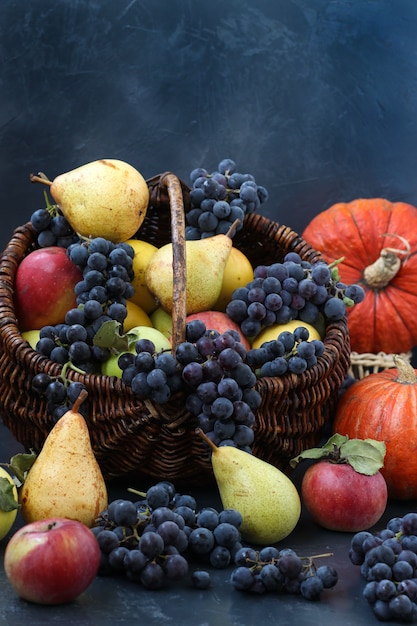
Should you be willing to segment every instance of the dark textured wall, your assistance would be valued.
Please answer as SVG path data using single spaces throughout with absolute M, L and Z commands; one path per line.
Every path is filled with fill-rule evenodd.
M 5 245 L 14 227 L 28 219 L 32 210 L 42 203 L 42 189 L 29 183 L 29 172 L 43 170 L 51 177 L 95 158 L 108 157 L 126 159 L 148 177 L 169 169 L 186 180 L 192 168 L 201 165 L 213 170 L 223 156 L 236 159 L 240 171 L 252 172 L 271 194 L 263 213 L 301 232 L 311 217 L 334 202 L 362 196 L 380 196 L 417 203 L 417 1 L 411 0 L 145 0 L 3 0 L 0 6 L 0 201 L 2 214 L 1 247 Z

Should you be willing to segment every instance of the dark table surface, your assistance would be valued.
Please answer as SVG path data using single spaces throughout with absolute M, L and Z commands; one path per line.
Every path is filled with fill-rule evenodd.
M 54 607 L 46 607 L 28 603 L 18 598 L 4 575 L 3 554 L 8 539 L 23 522 L 19 516 L 11 532 L 0 543 L 1 562 L 0 587 L 0 623 L 12 626 L 28 623 L 36 626 L 47 623 L 90 625 L 136 624 L 178 626 L 253 626 L 257 623 L 308 626 L 315 624 L 322 626 L 359 626 L 379 623 L 362 597 L 364 582 L 360 574 L 360 568 L 351 564 L 348 558 L 349 545 L 352 534 L 326 531 L 313 523 L 307 513 L 303 511 L 300 521 L 291 535 L 280 543 L 278 547 L 291 547 L 303 556 L 330 553 L 334 555 L 322 560 L 336 568 L 340 579 L 333 589 L 325 591 L 318 602 L 310 602 L 298 596 L 268 594 L 261 596 L 246 595 L 233 589 L 228 581 L 233 567 L 222 570 L 211 569 L 212 587 L 204 591 L 193 589 L 188 578 L 159 591 L 149 591 L 123 578 L 97 577 L 86 591 L 71 604 Z M 0 424 L 0 462 L 7 462 L 13 454 L 23 450 L 7 430 Z M 375 530 L 383 527 L 390 518 L 416 509 L 416 502 L 390 502 Z M 207 505 L 221 508 L 217 488 L 205 488 L 200 490 L 194 488 L 187 491 L 196 497 L 199 508 Z M 121 481 L 108 483 L 110 499 L 127 496 L 126 488 L 131 485 Z M 299 485 L 302 474 L 301 469 L 299 474 L 294 474 L 294 482 Z

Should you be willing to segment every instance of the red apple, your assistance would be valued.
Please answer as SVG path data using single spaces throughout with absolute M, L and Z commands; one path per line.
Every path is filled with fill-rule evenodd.
M 249 341 L 241 331 L 239 325 L 230 318 L 226 313 L 218 311 L 205 311 L 188 315 L 186 319 L 187 323 L 195 319 L 199 319 L 204 322 L 207 330 L 215 330 L 223 334 L 227 330 L 235 330 L 239 333 L 241 338 L 240 341 L 248 351 L 250 347 Z
M 27 255 L 22 261 L 18 267 L 15 278 L 14 290 L 14 305 L 19 328 L 23 331 L 40 329 L 46 325 L 55 325 L 64 321 L 66 312 L 77 305 L 74 290 L 75 284 L 82 279 L 82 274 L 78 267 L 69 259 L 64 248 L 54 246 L 35 250 Z
M 18 595 L 25 600 L 39 604 L 54 605 L 66 603 L 76 598 L 87 588 L 96 576 L 100 561 L 100 551 L 96 538 L 90 529 L 80 522 L 67 519 L 51 518 L 34 522 L 21 527 L 11 538 L 6 547 L 4 558 L 4 567 L 7 578 Z
M 378 522 L 385 510 L 387 503 L 387 486 L 385 480 L 380 471 L 370 475 L 359 473 L 349 463 L 333 463 L 326 460 L 321 460 L 308 468 L 303 477 L 301 488 L 302 502 L 316 523 L 325 528 L 338 531 L 355 532 L 368 529 Z

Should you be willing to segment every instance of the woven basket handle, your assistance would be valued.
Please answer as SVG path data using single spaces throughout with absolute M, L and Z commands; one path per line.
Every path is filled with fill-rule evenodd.
M 164 192 L 166 190 L 169 202 L 171 217 L 171 234 L 173 250 L 173 297 L 172 320 L 172 347 L 173 353 L 179 344 L 185 341 L 186 314 L 186 256 L 185 223 L 184 198 L 183 191 L 186 189 L 184 184 L 173 173 L 167 172 L 158 177 L 157 185 L 151 188 L 151 203 L 158 203 L 166 199 Z

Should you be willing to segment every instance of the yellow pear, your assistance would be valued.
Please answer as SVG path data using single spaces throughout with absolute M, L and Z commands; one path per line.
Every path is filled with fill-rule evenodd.
M 236 509 L 241 513 L 243 520 L 240 530 L 243 540 L 261 545 L 270 545 L 283 539 L 291 533 L 299 521 L 301 510 L 301 502 L 297 489 L 291 480 L 277 468 L 247 452 L 231 446 L 222 446 L 218 447 L 198 428 L 197 433 L 204 439 L 211 449 L 211 461 L 215 478 L 217 483 L 223 507 Z
M 218 299 L 222 285 L 224 271 L 232 245 L 232 239 L 226 235 L 221 234 L 198 240 L 189 240 L 185 242 L 186 254 L 186 315 L 211 309 Z M 159 248 L 151 258 L 146 268 L 145 275 L 146 284 L 166 312 L 172 313 L 173 295 L 173 247 L 170 243 Z
M 254 279 L 254 271 L 250 261 L 238 248 L 232 246 L 225 268 L 223 278 L 220 294 L 213 308 L 216 310 L 225 312 L 227 306 L 231 300 L 233 292 L 240 287 L 244 287 Z
M 91 162 L 59 175 L 51 182 L 39 176 L 31 176 L 32 181 L 49 184 L 51 195 L 74 230 L 83 237 L 103 237 L 115 243 L 122 242 L 134 236 L 144 220 L 149 202 L 149 189 L 143 176 L 131 165 L 123 161 L 115 159 L 102 159 Z
M 78 408 L 87 395 L 87 391 L 82 391 L 71 409 L 62 416 L 49 433 L 39 454 L 30 469 L 20 491 L 20 500 L 22 517 L 26 523 L 51 517 L 62 517 L 79 521 L 92 528 L 97 515 L 107 507 L 108 499 L 106 485 L 100 468 L 92 450 L 89 432 L 84 417 L 78 412 Z

